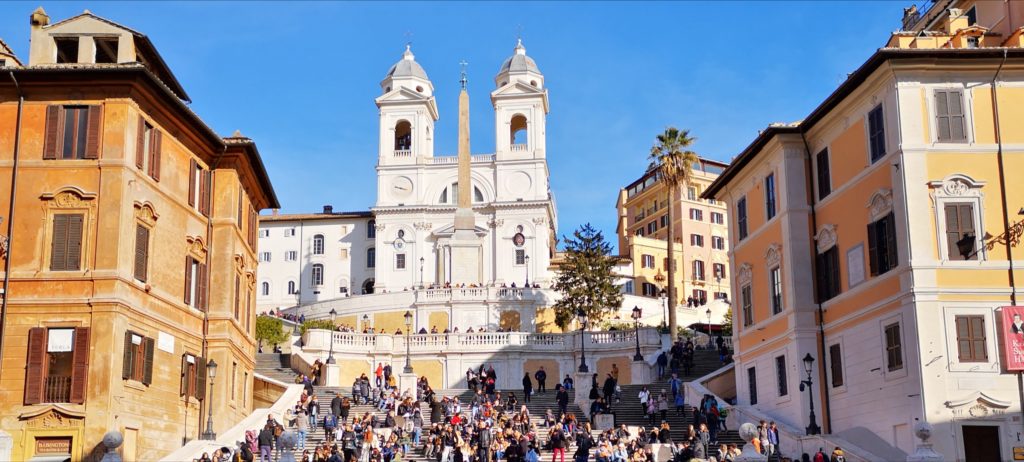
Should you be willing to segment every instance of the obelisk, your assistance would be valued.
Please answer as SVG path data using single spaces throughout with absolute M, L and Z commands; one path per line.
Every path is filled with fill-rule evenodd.
M 462 86 L 459 98 L 458 121 L 458 186 L 457 207 L 454 219 L 454 233 L 451 244 L 452 260 L 452 284 L 467 284 L 483 282 L 482 267 L 482 239 L 476 234 L 475 215 L 472 209 L 472 194 L 473 188 L 470 171 L 471 163 L 469 123 L 469 98 L 466 87 L 467 80 L 464 61 L 461 81 Z

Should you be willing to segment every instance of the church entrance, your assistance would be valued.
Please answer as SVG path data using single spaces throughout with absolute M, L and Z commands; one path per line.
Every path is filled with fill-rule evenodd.
M 963 443 L 964 441 L 965 460 L 975 462 L 997 462 L 1001 460 L 1000 453 L 999 426 L 981 426 L 963 425 L 962 429 Z
M 370 278 L 365 281 L 362 286 L 362 293 L 365 294 L 373 294 L 374 292 L 374 284 L 375 282 L 373 278 Z

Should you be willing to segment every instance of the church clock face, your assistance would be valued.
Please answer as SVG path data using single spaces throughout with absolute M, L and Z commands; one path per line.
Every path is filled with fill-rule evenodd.
M 394 179 L 391 183 L 391 193 L 394 197 L 403 198 L 408 196 L 412 193 L 413 185 L 412 181 L 407 177 L 402 176 Z

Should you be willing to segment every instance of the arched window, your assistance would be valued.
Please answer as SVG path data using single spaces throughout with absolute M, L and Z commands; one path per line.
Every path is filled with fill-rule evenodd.
M 526 145 L 528 142 L 527 134 L 528 135 L 527 121 L 526 117 L 520 114 L 518 114 L 512 117 L 510 125 L 510 143 L 513 145 Z
M 318 234 L 313 237 L 313 246 L 312 250 L 314 255 L 324 255 L 324 235 Z
M 270 294 L 270 283 L 265 281 L 261 283 L 261 295 L 264 296 L 269 296 Z
M 315 264 L 312 266 L 311 281 L 313 287 L 319 287 L 323 285 L 324 275 L 324 268 L 322 264 Z
M 375 268 L 375 248 L 372 247 L 367 249 L 366 257 L 367 259 L 367 268 Z
M 394 149 L 397 151 L 406 151 L 411 150 L 412 145 L 411 130 L 411 125 L 409 121 L 401 120 L 395 125 L 395 145 Z
M 342 295 L 346 296 L 349 294 L 349 290 L 348 281 L 342 278 L 339 282 L 339 293 Z
M 296 285 L 295 281 L 288 281 L 288 286 L 287 284 L 288 289 L 287 294 L 289 295 L 293 295 L 297 293 L 296 289 Z
M 473 201 L 479 203 L 484 201 L 484 199 L 483 194 L 479 188 L 475 187 L 474 188 L 474 197 Z
M 452 183 L 449 188 L 443 190 L 438 201 L 439 204 L 458 204 L 458 183 Z M 473 186 L 473 196 L 472 203 L 480 203 L 484 202 L 484 196 L 481 190 L 477 186 Z
M 365 280 L 362 286 L 362 294 L 374 294 L 374 286 L 375 282 L 373 278 Z
M 369 239 L 375 239 L 376 229 L 376 225 L 375 220 L 369 220 L 367 224 L 366 238 Z

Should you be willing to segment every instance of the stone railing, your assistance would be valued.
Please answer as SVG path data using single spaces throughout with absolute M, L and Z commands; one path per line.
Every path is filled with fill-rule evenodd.
M 312 303 L 298 307 L 286 308 L 283 312 L 297 315 L 302 314 L 308 319 L 322 319 L 328 317 L 328 313 L 333 309 L 340 315 L 360 314 L 410 309 L 414 304 L 425 305 L 442 305 L 457 302 L 492 303 L 517 302 L 515 306 L 521 306 L 523 301 L 548 306 L 558 299 L 558 293 L 552 289 L 490 287 L 418 289 L 406 291 L 353 296 Z
M 526 151 L 528 150 L 528 145 L 524 143 L 520 144 L 516 143 L 518 144 L 511 144 L 511 151 L 515 152 Z
M 412 154 L 411 150 L 396 150 L 398 149 L 394 150 L 394 156 L 397 157 L 410 157 L 413 155 Z
M 458 156 L 437 156 L 430 159 L 430 163 L 434 165 L 443 165 L 458 164 Z M 486 155 L 471 155 L 471 163 L 489 163 L 495 161 L 495 155 L 488 154 Z

